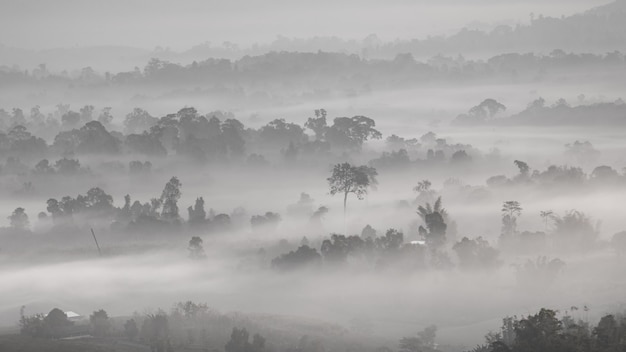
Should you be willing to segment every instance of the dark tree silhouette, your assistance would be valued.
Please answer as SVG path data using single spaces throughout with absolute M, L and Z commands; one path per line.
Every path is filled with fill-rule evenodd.
M 160 199 L 162 203 L 162 210 L 161 215 L 163 219 L 170 220 L 179 220 L 179 211 L 177 203 L 181 196 L 181 190 L 182 185 L 177 177 L 172 177 L 165 186 Z
M 424 206 L 419 206 L 417 212 L 424 222 L 427 228 L 420 226 L 418 231 L 428 245 L 436 249 L 446 243 L 446 234 L 447 226 L 446 222 L 447 214 L 446 210 L 442 206 L 442 201 L 440 196 L 435 202 L 433 206 L 429 203 Z
M 519 202 L 515 201 L 505 201 L 502 206 L 502 221 L 503 225 L 502 228 L 502 232 L 503 238 L 510 238 L 516 233 L 517 227 L 517 217 L 520 216 L 522 209 Z
M 344 217 L 345 219 L 347 204 L 347 198 L 350 193 L 354 193 L 358 199 L 363 199 L 367 193 L 369 188 L 374 188 L 377 184 L 377 179 L 376 181 L 377 172 L 374 168 L 366 166 L 353 166 L 348 163 L 342 163 L 334 166 L 331 177 L 327 179 L 330 186 L 330 194 L 333 195 L 339 193 L 344 195 Z
M 90 316 L 90 322 L 92 330 L 93 335 L 98 337 L 102 337 L 106 336 L 109 332 L 111 326 L 108 315 L 106 311 L 102 309 L 93 312 Z
M 258 334 L 254 334 L 252 342 L 249 341 L 249 335 L 248 331 L 244 328 L 239 328 L 235 327 L 231 334 L 231 338 L 225 346 L 225 352 L 259 352 L 264 351 L 265 347 L 265 339 Z
M 188 207 L 189 221 L 190 226 L 196 226 L 204 224 L 206 221 L 206 212 L 204 208 L 204 199 L 201 197 L 197 198 L 193 207 Z
M 306 244 L 304 244 L 295 251 L 291 251 L 272 260 L 271 264 L 273 268 L 284 271 L 316 266 L 321 263 L 321 256 L 315 249 L 310 247 Z
M 10 221 L 11 228 L 21 231 L 29 230 L 30 226 L 28 215 L 25 212 L 25 208 L 17 207 L 13 212 L 8 218 Z
M 193 259 L 202 259 L 206 258 L 206 255 L 203 246 L 203 241 L 200 237 L 196 236 L 193 236 L 189 242 L 188 249 L 190 253 L 189 256 Z
M 133 340 L 138 336 L 139 332 L 135 319 L 128 319 L 124 324 L 124 333 L 129 340 Z

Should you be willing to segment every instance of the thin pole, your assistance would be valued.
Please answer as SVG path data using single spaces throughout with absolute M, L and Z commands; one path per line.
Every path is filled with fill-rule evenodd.
M 91 228 L 91 232 L 93 237 L 98 250 L 99 256 L 101 256 L 101 251 L 95 234 L 93 228 Z
M 348 237 L 347 228 L 347 200 L 348 192 L 345 192 L 344 195 L 344 220 L 344 236 Z

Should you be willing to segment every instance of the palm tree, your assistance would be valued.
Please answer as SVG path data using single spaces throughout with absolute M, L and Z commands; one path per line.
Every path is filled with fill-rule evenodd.
M 443 245 L 446 239 L 445 238 L 447 227 L 446 221 L 448 215 L 446 211 L 442 206 L 441 197 L 438 197 L 434 204 L 426 203 L 425 206 L 418 206 L 417 212 L 424 222 L 426 226 L 426 228 L 420 225 L 419 232 L 425 239 L 428 243 L 437 247 Z
M 425 207 L 420 205 L 417 212 L 420 217 L 424 220 L 425 220 L 427 215 L 430 215 L 436 212 L 442 215 L 443 218 L 446 219 L 448 214 L 446 210 L 442 207 L 442 200 L 439 196 L 432 207 L 430 203 L 425 203 Z
M 417 186 L 415 188 L 414 186 L 414 191 L 418 192 L 422 192 L 424 191 L 428 192 L 429 191 L 432 184 L 429 180 L 421 180 L 423 181 L 419 181 Z
M 547 232 L 548 224 L 547 226 L 548 220 L 548 219 L 552 219 L 554 218 L 554 214 L 552 210 L 547 210 L 545 211 L 540 211 L 540 215 L 544 222 L 545 228 L 546 233 Z

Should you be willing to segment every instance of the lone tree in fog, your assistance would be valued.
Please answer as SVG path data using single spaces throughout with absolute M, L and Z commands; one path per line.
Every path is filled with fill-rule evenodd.
M 552 210 L 548 210 L 544 211 L 540 211 L 540 217 L 543 219 L 544 223 L 546 232 L 548 228 L 548 221 L 549 219 L 553 219 L 555 218 L 554 213 Z
M 519 202 L 515 201 L 505 201 L 503 204 L 501 211 L 502 211 L 503 233 L 504 236 L 510 236 L 514 234 L 516 230 L 516 221 L 517 217 L 521 214 L 522 209 Z
M 18 207 L 13 211 L 12 215 L 8 217 L 11 227 L 17 230 L 23 231 L 29 229 L 29 220 L 24 208 Z
M 200 237 L 196 236 L 193 236 L 189 242 L 188 247 L 190 254 L 189 253 L 190 258 L 195 259 L 202 259 L 206 258 L 206 255 L 203 246 L 203 241 Z
M 363 199 L 368 192 L 368 188 L 377 186 L 377 179 L 376 181 L 377 172 L 375 168 L 366 166 L 353 166 L 348 163 L 343 163 L 341 164 L 336 164 L 333 169 L 332 176 L 327 179 L 330 186 L 330 194 L 333 195 L 339 193 L 344 195 L 344 219 L 345 219 L 347 203 L 347 198 L 350 193 L 354 193 L 358 199 Z
M 161 216 L 167 220 L 177 220 L 179 217 L 179 211 L 177 203 L 181 196 L 181 190 L 182 185 L 177 177 L 172 177 L 165 186 L 160 199 L 163 205 Z

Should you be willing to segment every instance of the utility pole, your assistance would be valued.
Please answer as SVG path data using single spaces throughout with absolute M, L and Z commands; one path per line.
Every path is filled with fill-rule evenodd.
M 91 233 L 92 235 L 98 250 L 99 256 L 101 256 L 101 250 L 100 248 L 95 234 L 93 228 L 91 228 Z

